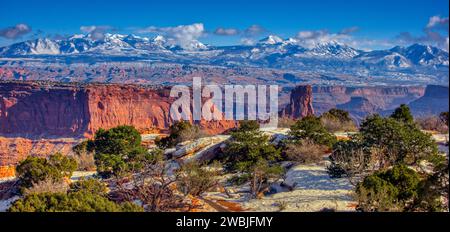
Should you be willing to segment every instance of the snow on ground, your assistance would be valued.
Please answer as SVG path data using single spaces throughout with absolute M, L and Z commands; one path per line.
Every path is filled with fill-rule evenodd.
M 80 179 L 81 178 L 90 178 L 94 176 L 94 175 L 98 173 L 95 171 L 74 171 L 70 179 L 73 181 L 76 181 Z
M 18 195 L 13 197 L 5 200 L 0 200 L 0 212 L 6 212 L 6 211 L 15 200 L 19 199 Z
M 325 208 L 334 209 L 338 211 L 354 211 L 354 207 L 356 203 L 352 198 L 353 187 L 346 178 L 331 179 L 327 173 L 325 166 L 320 165 L 298 165 L 287 171 L 285 183 L 295 188 L 293 191 L 289 191 L 281 192 L 266 196 L 261 199 L 254 199 L 247 202 L 243 203 L 243 207 L 250 211 L 279 211 L 282 204 L 285 208 L 281 211 L 311 212 L 319 211 Z

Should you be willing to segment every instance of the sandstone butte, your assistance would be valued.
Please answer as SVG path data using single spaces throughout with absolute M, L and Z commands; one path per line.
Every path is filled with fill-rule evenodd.
M 17 164 L 21 160 L 31 155 L 44 157 L 57 152 L 70 155 L 72 147 L 82 139 L 89 138 L 100 128 L 108 129 L 120 125 L 132 125 L 143 133 L 159 133 L 166 130 L 173 122 L 168 114 L 171 103 L 176 99 L 169 97 L 170 89 L 126 84 L 68 84 L 45 82 L 26 82 L 0 82 L 0 166 L 3 167 L 0 177 L 11 174 L 6 167 Z M 287 107 L 280 112 L 282 116 L 297 118 L 313 114 L 311 86 L 299 86 L 292 91 L 290 101 Z M 217 134 L 222 133 L 236 126 L 236 121 L 224 120 L 211 122 L 201 121 L 197 124 L 206 132 L 210 134 Z

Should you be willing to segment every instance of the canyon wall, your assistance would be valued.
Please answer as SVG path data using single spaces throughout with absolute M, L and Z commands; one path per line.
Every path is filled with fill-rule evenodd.
M 44 138 L 63 137 L 90 137 L 100 128 L 108 129 L 120 125 L 132 125 L 142 132 L 165 130 L 173 123 L 169 115 L 170 105 L 174 99 L 169 97 L 169 89 L 159 89 L 149 88 L 133 85 L 120 85 L 90 84 L 81 86 L 58 84 L 47 84 L 27 82 L 28 83 L 0 83 L 0 135 L 8 137 Z M 198 124 L 211 134 L 220 133 L 235 126 L 234 122 L 224 121 Z
M 0 161 L 1 173 L 11 173 L 4 168 L 15 164 L 30 155 L 43 157 L 58 152 L 65 154 L 72 154 L 71 148 L 85 138 L 91 138 L 96 131 L 100 128 L 108 129 L 120 125 L 132 125 L 142 133 L 158 133 L 166 131 L 173 122 L 169 115 L 170 105 L 174 99 L 169 97 L 170 90 L 166 88 L 157 89 L 135 85 L 103 84 L 88 84 L 84 85 L 68 84 L 61 84 L 42 82 L 2 82 L 0 86 Z M 213 134 L 221 133 L 236 126 L 236 122 L 223 120 L 209 122 L 201 121 L 197 123 L 206 133 Z
M 359 87 L 331 86 L 314 86 L 312 91 L 314 96 L 313 104 L 316 114 L 320 114 L 327 111 L 332 108 L 337 108 L 349 111 L 353 118 L 358 120 L 371 113 L 379 113 L 394 109 L 401 104 L 407 104 L 423 96 L 425 92 L 425 87 L 419 86 L 395 86 L 391 87 L 387 86 Z

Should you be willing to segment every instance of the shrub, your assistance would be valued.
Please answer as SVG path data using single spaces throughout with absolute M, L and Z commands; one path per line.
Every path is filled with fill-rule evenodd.
M 10 212 L 140 212 L 144 210 L 137 205 L 127 202 L 128 203 L 118 204 L 113 202 L 102 196 L 90 193 L 91 192 L 75 192 L 67 194 L 61 193 L 44 193 L 28 195 L 21 199 L 15 201 L 8 210 Z
M 333 145 L 333 151 L 329 158 L 330 158 L 331 164 L 327 168 L 328 172 L 332 178 L 339 178 L 344 175 L 348 177 L 353 177 L 357 175 L 361 174 L 367 169 L 371 169 L 374 162 L 379 162 L 376 160 L 376 154 L 374 154 L 370 148 L 364 146 L 363 142 L 360 140 L 359 136 L 353 136 L 350 140 L 344 141 L 339 141 Z
M 263 134 L 259 130 L 259 125 L 253 121 L 245 121 L 241 123 L 239 128 L 231 133 L 231 138 L 227 140 L 224 152 L 227 168 L 233 170 L 247 171 L 260 160 L 275 161 L 280 158 L 280 149 L 275 148 L 275 146 L 269 142 L 269 137 Z
M 418 118 L 417 117 L 416 122 L 420 128 L 420 129 L 424 130 L 435 131 L 442 133 L 444 133 L 448 131 L 448 127 L 439 117 L 435 116 L 428 116 L 430 117 Z
M 385 180 L 375 175 L 366 177 L 362 183 L 358 185 L 356 192 L 357 194 L 358 205 L 357 208 L 363 211 L 369 212 L 372 211 L 387 211 L 396 210 L 396 203 L 397 189 L 392 184 Z
M 194 196 L 198 196 L 207 191 L 218 185 L 218 179 L 219 171 L 213 167 L 208 169 L 204 167 L 202 167 L 199 163 L 195 162 L 190 162 L 183 165 L 179 171 L 179 175 L 178 184 L 180 191 L 186 195 L 190 194 Z
M 285 148 L 285 153 L 288 160 L 293 161 L 304 164 L 316 163 L 322 161 L 323 161 L 323 156 L 328 148 L 323 145 L 319 145 L 308 139 L 305 139 L 295 143 L 288 143 Z
M 83 171 L 94 171 L 96 168 L 94 157 L 94 155 L 92 151 L 93 149 L 92 147 L 93 145 L 91 140 L 87 140 L 75 145 L 72 149 L 72 150 L 75 154 L 74 158 L 77 162 L 78 166 L 78 170 Z
M 398 121 L 405 123 L 413 123 L 414 119 L 410 111 L 410 109 L 407 105 L 403 104 L 402 103 L 399 107 L 394 110 L 390 117 Z
M 359 208 L 364 211 L 391 211 L 395 210 L 403 211 L 418 197 L 419 183 L 420 181 L 419 176 L 415 171 L 403 165 L 396 165 L 389 170 L 377 172 L 372 175 L 365 177 L 363 181 L 357 186 L 356 192 L 358 196 Z
M 320 120 L 322 124 L 327 130 L 331 132 L 344 131 L 356 131 L 356 126 L 352 119 L 350 117 L 349 113 L 346 111 L 338 109 L 332 109 L 327 112 L 321 115 Z
M 259 160 L 255 165 L 253 165 L 248 173 L 250 174 L 250 193 L 252 198 L 258 198 L 261 193 L 265 192 L 269 188 L 272 183 L 276 181 L 281 177 L 284 172 L 284 170 L 281 166 L 277 165 L 270 165 L 267 161 L 263 160 Z
M 437 147 L 431 135 L 423 132 L 415 125 L 411 123 L 406 123 L 390 118 L 383 118 L 378 115 L 374 115 L 366 118 L 361 125 L 360 131 L 362 138 L 363 144 L 368 147 L 377 147 L 381 151 L 382 155 L 386 161 L 386 166 L 398 163 L 414 164 L 421 160 L 426 159 L 438 153 Z
M 70 177 L 75 169 L 76 171 L 76 162 L 73 158 L 62 155 L 58 153 L 54 155 L 51 155 L 48 159 L 36 157 L 28 157 L 24 160 L 16 167 L 16 171 L 20 184 L 22 188 L 28 188 L 39 183 L 40 182 L 46 180 L 57 182 L 62 181 L 64 177 Z
M 308 116 L 299 120 L 291 127 L 290 136 L 295 140 L 309 139 L 310 140 L 317 144 L 324 145 L 330 147 L 336 142 L 336 137 L 327 131 L 325 127 L 321 123 L 320 119 L 314 116 Z
M 416 171 L 413 170 L 404 165 L 397 165 L 392 168 L 378 174 L 381 178 L 387 181 L 393 185 L 398 189 L 398 193 L 397 198 L 401 201 L 406 201 L 417 197 L 417 193 L 419 181 L 420 181 L 419 176 Z
M 190 122 L 186 121 L 179 121 L 171 125 L 169 129 L 171 134 L 167 137 L 163 138 L 158 138 L 155 142 L 157 146 L 164 149 L 165 148 L 173 147 L 177 145 L 179 143 L 186 141 L 194 140 L 199 138 L 204 137 L 204 134 L 197 125 L 192 125 Z
M 81 179 L 77 181 L 70 184 L 70 188 L 69 192 L 81 192 L 81 191 L 103 196 L 106 196 L 108 190 L 105 184 L 97 179 L 90 178 L 88 179 Z
M 413 203 L 409 209 L 409 211 L 414 211 L 443 212 L 448 212 L 449 207 L 448 203 L 449 195 L 449 174 L 448 161 L 446 160 L 440 164 L 435 165 L 433 173 L 424 178 L 419 184 L 418 192 L 418 196 Z
M 142 169 L 145 162 L 148 157 L 148 153 L 145 148 L 141 144 L 141 137 L 138 131 L 134 127 L 128 126 L 120 126 L 107 130 L 100 129 L 96 132 L 94 140 L 92 142 L 92 148 L 95 152 L 94 157 L 99 175 L 106 178 L 113 176 L 122 176 L 135 171 Z
M 44 180 L 37 183 L 33 183 L 31 187 L 29 188 L 23 189 L 23 195 L 27 195 L 43 193 L 65 193 L 68 191 L 69 187 L 67 183 L 63 181 L 56 181 L 52 179 L 49 178 Z
M 351 137 L 349 141 L 341 141 L 335 144 L 333 151 L 330 157 L 332 163 L 329 168 L 330 176 L 337 177 L 344 171 L 347 176 L 364 175 L 369 174 L 375 170 L 399 164 L 404 164 L 413 165 L 422 160 L 427 160 L 433 163 L 439 160 L 438 150 L 436 145 L 430 134 L 422 132 L 415 124 L 407 123 L 390 118 L 383 118 L 378 115 L 373 115 L 366 118 L 362 123 L 359 133 Z

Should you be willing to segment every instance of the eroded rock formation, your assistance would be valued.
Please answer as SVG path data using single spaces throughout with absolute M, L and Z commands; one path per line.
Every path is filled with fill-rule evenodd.
M 289 104 L 281 111 L 280 116 L 283 117 L 287 117 L 295 119 L 301 118 L 310 115 L 314 114 L 312 94 L 312 87 L 309 85 L 303 85 L 295 87 L 291 92 Z

